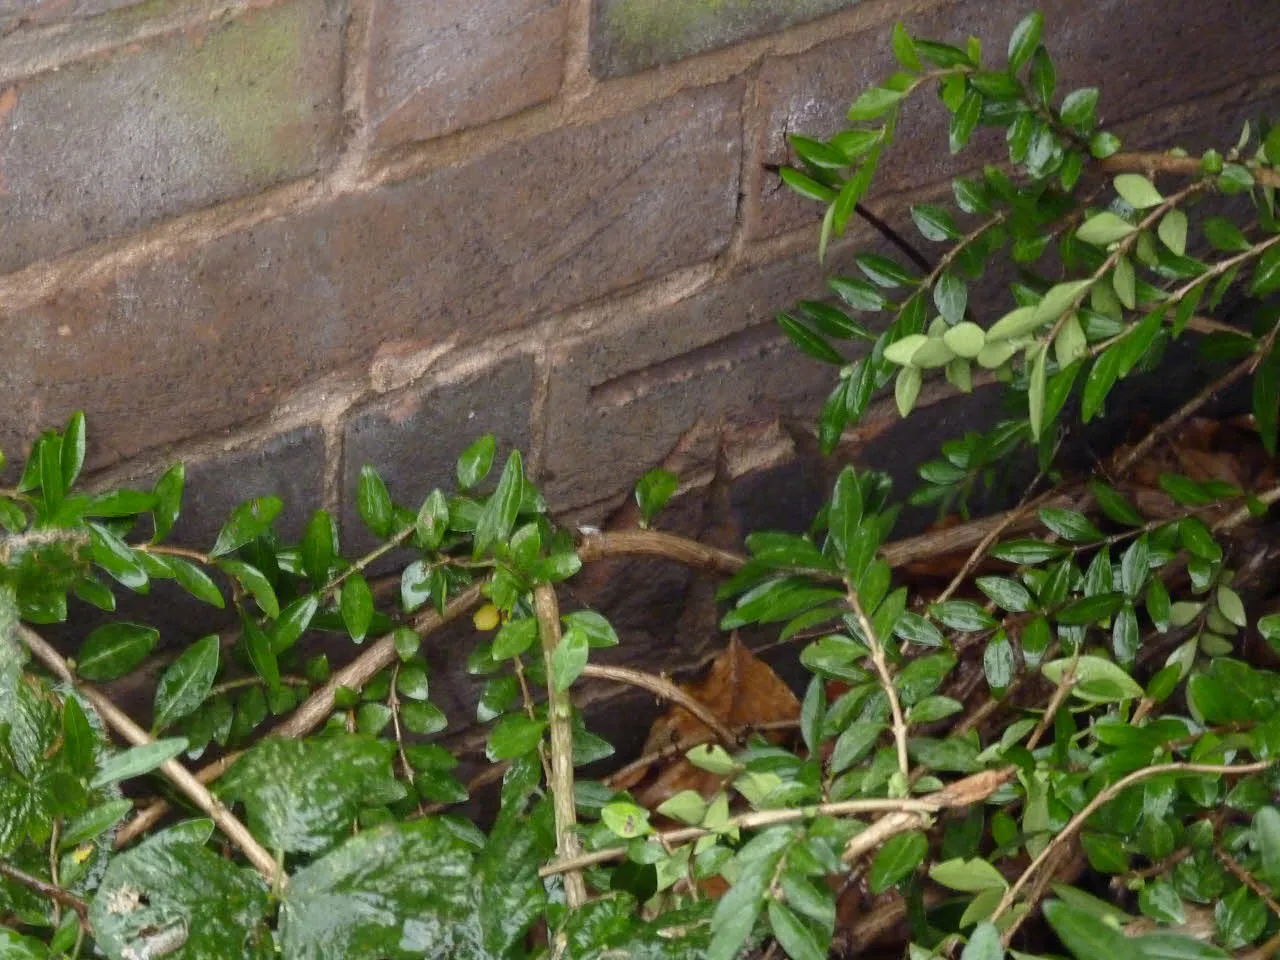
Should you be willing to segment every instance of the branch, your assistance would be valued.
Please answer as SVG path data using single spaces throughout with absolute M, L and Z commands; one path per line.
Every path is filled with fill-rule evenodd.
M 839 817 L 870 813 L 905 814 L 932 814 L 944 809 L 967 806 L 986 799 L 1008 780 L 1016 768 L 1011 767 L 1004 770 L 986 771 L 970 776 L 932 793 L 916 798 L 880 799 L 858 799 L 804 807 L 753 811 L 729 818 L 719 832 L 724 832 L 733 828 L 750 829 L 784 824 L 821 817 Z M 585 868 L 624 857 L 629 847 L 622 845 L 587 853 L 570 861 L 561 861 L 543 866 L 538 875 L 544 877 Z M 656 831 L 648 837 L 666 846 L 674 846 L 718 832 L 700 827 L 686 827 L 667 831 Z M 899 832 L 914 828 L 915 822 L 899 821 Z
M 737 743 L 734 733 L 705 706 L 673 682 L 664 678 L 638 670 L 614 666 L 588 664 L 583 671 L 582 676 L 615 681 L 644 689 L 685 709 L 714 733 L 721 743 L 730 746 Z
M 1108 173 L 1119 173 L 1168 174 L 1182 176 L 1197 177 L 1206 175 L 1199 159 L 1194 157 L 1178 157 L 1162 153 L 1138 152 L 1117 153 L 1098 162 L 1099 168 Z M 1280 187 L 1280 172 L 1259 166 L 1248 166 L 1249 170 L 1257 184 L 1266 187 Z
M 735 573 L 745 564 L 746 558 L 733 552 L 705 545 L 697 541 L 677 535 L 653 530 L 625 530 L 619 531 L 579 533 L 577 547 L 578 555 L 584 564 L 596 560 L 627 556 L 645 556 L 672 560 L 690 566 L 728 575 Z
M 240 849 L 273 889 L 280 889 L 283 879 L 282 872 L 272 855 L 261 846 L 244 825 L 227 807 L 214 797 L 203 784 L 175 759 L 170 759 L 159 766 L 159 771 L 197 806 Z M 136 746 L 153 743 L 153 739 L 104 694 L 91 686 L 79 683 L 61 655 L 38 634 L 23 624 L 18 624 L 18 630 L 29 649 L 55 676 L 77 690 L 97 711 L 106 723 L 130 744 Z
M 1240 765 L 1211 765 L 1177 762 L 1158 765 L 1134 771 L 1100 792 L 1055 835 L 1006 892 L 990 918 L 994 922 L 1012 905 L 1021 890 L 1059 846 L 1070 840 L 1096 811 L 1131 785 L 1166 773 L 1181 774 L 1240 775 L 1265 771 L 1278 761 L 1269 760 Z
M 359 689 L 381 670 L 397 659 L 393 636 L 389 634 L 378 639 L 358 657 L 332 675 L 327 683 L 312 694 L 289 718 L 268 735 L 286 738 L 298 738 L 304 736 L 322 724 L 332 712 L 337 689 L 341 686 Z M 421 634 L 426 634 L 468 612 L 481 598 L 481 584 L 475 584 L 447 604 L 443 615 L 431 608 L 419 614 L 412 626 Z M 122 827 L 115 838 L 115 847 L 120 850 L 155 825 L 171 808 L 166 801 L 160 800 L 140 812 Z M 194 776 L 198 783 L 207 784 L 222 775 L 242 753 L 235 751 L 205 766 Z
M 85 928 L 89 927 L 89 907 L 88 903 L 65 889 L 26 872 L 4 861 L 0 861 L 0 876 L 27 888 L 59 905 L 73 910 L 78 916 L 81 926 Z
M 876 634 L 874 628 L 862 607 L 852 582 L 846 579 L 847 599 L 866 637 L 870 649 L 872 661 L 889 704 L 891 712 L 893 732 L 896 746 L 899 769 L 904 778 L 910 774 L 910 764 L 907 747 L 907 727 L 901 706 L 885 656 L 884 648 Z
M 534 598 L 547 680 L 551 754 L 549 789 L 552 794 L 554 812 L 557 854 L 563 860 L 571 860 L 582 852 L 576 832 L 576 813 L 572 756 L 572 706 L 565 692 L 558 689 L 555 683 L 553 665 L 554 654 L 561 639 L 559 608 L 554 588 L 544 583 L 535 587 Z M 588 896 L 581 871 L 570 870 L 565 873 L 565 893 L 567 906 L 572 910 L 584 905 Z

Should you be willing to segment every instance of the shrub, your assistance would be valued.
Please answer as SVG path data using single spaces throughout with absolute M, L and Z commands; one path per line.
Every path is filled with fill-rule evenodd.
M 950 150 L 959 152 L 981 126 L 1005 131 L 1010 163 L 952 183 L 955 205 L 915 204 L 909 216 L 926 242 L 947 245 L 935 261 L 885 227 L 912 262 L 865 251 L 853 257 L 862 275 L 831 278 L 841 304 L 808 299 L 778 320 L 800 349 L 840 371 L 817 430 L 828 453 L 889 381 L 904 417 L 935 370 L 961 392 L 986 379 L 1000 382 L 1018 416 L 946 444 L 910 501 L 958 511 L 1023 448 L 1034 452 L 1040 473 L 1014 510 L 930 536 L 914 552 L 889 539 L 898 512 L 886 477 L 846 466 L 807 533 L 752 532 L 742 557 L 650 529 L 573 535 L 554 524 L 517 451 L 497 468 L 493 437 L 481 437 L 457 459 L 457 484 L 412 509 L 396 504 L 373 466 L 359 476 L 358 513 L 382 544 L 364 557 L 344 558 L 332 517 L 317 510 L 297 544 L 275 532 L 280 499 L 262 496 L 237 507 L 208 551 L 171 545 L 185 480 L 179 464 L 146 489 L 80 493 L 85 418 L 38 438 L 17 484 L 0 501 L 0 956 L 145 957 L 734 957 L 767 941 L 796 960 L 825 958 L 834 939 L 853 949 L 906 918 L 909 956 L 989 960 L 1046 942 L 1038 917 L 1075 956 L 1208 957 L 1274 950 L 1280 925 L 1280 675 L 1264 666 L 1280 649 L 1280 617 L 1251 615 L 1246 599 L 1275 572 L 1268 550 L 1245 549 L 1239 535 L 1280 496 L 1280 489 L 1163 471 L 1146 489 L 1130 479 L 1217 392 L 1250 381 L 1255 443 L 1274 456 L 1277 425 L 1280 229 L 1274 215 L 1280 127 L 1249 128 L 1224 152 L 1132 154 L 1096 123 L 1096 89 L 1058 95 L 1038 13 L 1016 27 L 1003 69 L 986 68 L 976 39 L 963 49 L 892 32 L 901 70 L 854 101 L 849 126 L 828 139 L 792 138 L 801 166 L 781 172 L 792 188 L 826 205 L 819 250 L 824 255 L 858 213 L 908 97 L 936 88 L 950 115 Z M 664 556 L 724 573 L 725 631 L 762 626 L 798 643 L 809 675 L 792 743 L 738 728 L 666 678 L 594 664 L 592 652 L 620 641 L 600 612 L 560 610 L 556 587 L 593 559 L 630 553 Z M 656 808 L 575 770 L 612 752 L 584 726 L 570 693 L 583 676 L 641 685 L 695 716 L 695 734 L 675 746 L 711 785 L 676 792 Z M 156 685 L 152 729 L 144 730 L 96 686 L 141 669 L 159 640 L 153 627 L 114 620 L 91 631 L 67 660 L 40 633 L 67 618 L 69 594 L 110 613 L 118 588 L 144 594 L 160 579 L 237 616 L 239 629 L 198 639 L 165 666 Z M 1192 334 L 1224 373 L 1082 483 L 1055 460 L 1065 430 L 1100 416 L 1117 381 L 1158 371 L 1167 344 Z M 469 797 L 450 752 L 427 739 L 446 723 L 430 699 L 423 635 L 469 613 L 483 636 L 470 657 L 501 801 L 487 830 L 448 811 Z M 904 559 L 947 545 L 965 557 L 939 594 L 903 581 Z M 359 651 L 337 671 L 299 641 L 317 631 L 345 634 Z M 646 528 L 676 490 L 675 478 L 656 470 L 635 491 Z M 368 581 L 370 565 L 394 548 L 414 551 L 391 598 Z M 1014 266 L 1010 308 L 992 313 L 979 291 L 984 270 Z M 882 900 L 851 923 L 837 908 L 857 882 Z M 1250 320 L 1215 317 L 1228 295 L 1257 306 Z M 138 786 L 164 782 L 168 798 L 135 810 Z

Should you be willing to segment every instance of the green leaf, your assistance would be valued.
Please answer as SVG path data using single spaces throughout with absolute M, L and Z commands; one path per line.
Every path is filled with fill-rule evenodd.
M 900 616 L 894 626 L 894 634 L 909 642 L 932 647 L 942 647 L 944 640 L 942 634 L 931 622 L 918 614 L 910 611 L 904 611 Z
M 255 872 L 198 845 L 160 834 L 137 848 L 113 856 L 91 904 L 90 917 L 96 945 L 112 958 L 177 956 L 193 958 L 237 957 L 247 960 L 269 960 L 275 955 L 265 920 L 268 902 L 267 885 Z
M 148 584 L 149 578 L 146 571 L 137 555 L 127 544 L 104 527 L 96 523 L 90 522 L 91 540 L 91 552 L 94 562 L 124 586 L 134 590 L 140 590 Z
M 434 550 L 439 547 L 447 531 L 449 523 L 449 511 L 447 498 L 441 490 L 435 488 L 421 506 L 415 520 L 415 535 L 419 546 L 426 550 Z
M 159 740 L 130 748 L 108 758 L 102 763 L 89 785 L 92 790 L 149 773 L 186 750 L 189 742 L 186 738 L 178 737 Z
M 457 460 L 456 473 L 459 488 L 464 491 L 471 489 L 487 476 L 491 468 L 496 450 L 496 441 L 493 435 L 485 434 L 478 438 L 464 450 Z
M 761 909 L 781 850 L 777 850 L 750 862 L 717 905 L 711 921 L 712 940 L 706 952 L 706 960 L 735 960 L 751 933 Z
M 901 66 L 910 71 L 919 71 L 923 68 L 921 62 L 915 50 L 912 39 L 901 22 L 897 22 L 893 29 L 891 37 L 891 45 L 896 58 Z
M 1140 527 L 1144 525 L 1143 518 L 1131 504 L 1119 493 L 1104 483 L 1095 479 L 1090 479 L 1090 488 L 1094 498 L 1105 515 L 1115 522 L 1134 527 Z
M 133 802 L 125 798 L 108 801 L 86 811 L 66 824 L 58 839 L 58 850 L 65 851 L 100 836 L 120 821 L 133 807 Z M 0 951 L 0 958 L 5 955 Z
M 863 507 L 861 489 L 852 467 L 846 466 L 837 478 L 831 503 L 829 518 L 829 530 L 831 541 L 837 557 L 846 565 L 851 558 L 851 549 L 861 524 Z
M 1170 882 L 1163 880 L 1156 880 L 1146 884 L 1141 891 L 1139 897 L 1139 905 L 1143 914 L 1161 923 L 1170 924 L 1181 924 L 1185 922 L 1185 911 L 1181 899 Z
M 644 475 L 637 484 L 635 490 L 635 498 L 645 523 L 650 523 L 669 501 L 678 488 L 678 477 L 672 472 L 659 468 L 655 468 Z
M 771 929 L 778 942 L 791 960 L 825 960 L 828 956 L 828 945 L 821 942 L 812 930 L 793 912 L 777 900 L 770 900 L 768 907 L 768 915 Z
M 1230 960 L 1231 955 L 1211 943 L 1167 931 L 1158 931 L 1131 939 L 1131 949 L 1144 960 Z
M 223 556 L 245 545 L 265 533 L 282 510 L 284 504 L 278 497 L 269 496 L 252 499 L 237 506 L 228 520 L 221 530 L 210 553 L 214 557 Z
M 1003 960 L 1005 953 L 999 931 L 993 923 L 985 920 L 978 924 L 970 935 L 959 960 Z
M 1110 661 L 1100 657 L 1085 655 L 1075 661 L 1075 684 L 1072 692 L 1081 699 L 1101 703 L 1140 698 L 1144 691 L 1125 670 Z M 1065 658 L 1042 664 L 1041 673 L 1055 686 L 1060 683 L 1073 662 L 1072 658 Z
M 1057 935 L 1077 958 L 1121 957 L 1131 955 L 1131 942 L 1120 931 L 1095 915 L 1067 905 L 1061 901 L 1053 900 L 1044 904 L 1043 913 Z
M 967 359 L 976 358 L 986 344 L 986 335 L 982 328 L 972 322 L 960 321 L 943 334 L 943 341 L 957 356 Z M 960 315 L 963 316 L 963 303 L 960 307 Z
M 836 276 L 828 281 L 830 288 L 853 310 L 876 312 L 884 310 L 890 305 L 890 301 L 873 286 L 865 281 L 852 278 Z
M 281 611 L 271 627 L 270 634 L 272 651 L 278 654 L 290 649 L 307 629 L 319 608 L 319 598 L 314 594 L 306 594 L 297 598 Z
M 225 609 L 225 600 L 221 592 L 212 579 L 204 570 L 182 557 L 166 555 L 165 559 L 173 573 L 175 581 L 192 596 L 219 609 Z
M 311 582 L 317 588 L 323 586 L 328 581 L 335 559 L 339 552 L 337 528 L 332 518 L 325 510 L 319 510 L 314 513 L 309 521 L 300 546 L 300 553 L 304 571 Z
M 944 208 L 935 205 L 922 204 L 909 207 L 911 217 L 921 234 L 930 241 L 939 242 L 959 239 L 960 233 L 951 216 Z
M 485 504 L 478 520 L 475 535 L 473 552 L 478 557 L 508 539 L 516 521 L 524 491 L 524 476 L 520 451 L 512 451 L 507 460 L 495 491 Z
M 1030 611 L 1034 606 L 1034 601 L 1029 591 L 1021 584 L 1011 579 L 995 576 L 986 576 L 975 579 L 976 586 L 1001 608 L 1009 612 L 1019 613 Z
M 926 835 L 918 831 L 911 831 L 893 836 L 882 845 L 873 861 L 868 874 L 868 887 L 873 894 L 880 894 L 911 874 L 924 860 L 928 852 L 928 841 Z
M 1097 88 L 1082 88 L 1072 92 L 1065 97 L 1060 108 L 1060 116 L 1063 122 L 1083 134 L 1089 135 L 1096 124 L 1096 110 L 1099 94 Z
M 1164 198 L 1150 180 L 1141 174 L 1133 173 L 1118 174 L 1114 179 L 1114 185 L 1119 195 L 1132 207 L 1136 210 L 1144 210 L 1158 205 L 1163 202 Z
M 879 87 L 871 87 L 864 91 L 855 101 L 848 110 L 847 119 L 851 123 L 874 119 L 883 115 L 896 106 L 903 96 L 902 92 Z
M 393 506 L 390 494 L 381 476 L 372 465 L 366 464 L 360 469 L 357 492 L 357 506 L 359 514 L 368 529 L 380 538 L 386 538 L 391 532 L 393 513 Z
M 1094 363 L 1086 380 L 1081 406 L 1081 420 L 1087 424 L 1101 410 L 1107 395 L 1116 381 L 1123 357 L 1118 345 L 1103 352 Z
M 357 643 L 363 642 L 373 618 L 374 610 L 374 601 L 371 589 L 362 574 L 354 571 L 342 585 L 339 605 L 342 620 L 352 640 Z
M 815 332 L 786 313 L 778 313 L 777 322 L 792 341 L 802 352 L 818 360 L 839 366 L 845 363 L 844 357 L 837 351 L 819 334 Z
M 247 655 L 257 674 L 265 680 L 269 688 L 273 690 L 281 685 L 277 658 L 270 639 L 254 618 L 242 611 L 241 621 L 242 637 Z
M 1148 536 L 1144 534 L 1139 537 L 1126 549 L 1121 562 L 1121 585 L 1126 595 L 1136 597 L 1143 587 L 1150 574 L 1150 545 Z
M 785 167 L 779 171 L 780 179 L 796 193 L 807 199 L 829 204 L 836 200 L 837 196 L 836 191 L 822 184 L 803 173 L 790 167 Z
M 532 646 L 538 635 L 538 624 L 536 619 L 531 616 L 509 620 L 500 628 L 493 641 L 491 655 L 496 660 L 506 660 L 522 654 Z
M 224 559 L 217 562 L 223 571 L 237 579 L 241 585 L 254 599 L 264 614 L 273 618 L 279 615 L 278 599 L 270 581 L 258 568 L 238 560 Z
M 929 871 L 930 879 L 950 889 L 966 892 L 978 892 L 989 889 L 1007 890 L 1008 883 L 1000 872 L 986 860 L 976 857 L 972 859 L 955 858 L 935 864 Z
M 1219 584 L 1216 593 L 1216 604 L 1219 611 L 1226 620 L 1238 627 L 1242 628 L 1247 627 L 1247 614 L 1241 598 L 1231 587 L 1225 584 Z
M 156 689 L 153 714 L 153 724 L 156 729 L 162 729 L 195 711 L 204 701 L 211 689 L 219 666 L 220 638 L 215 634 L 196 641 L 181 654 L 162 674 Z
M 602 822 L 616 835 L 624 839 L 631 839 L 651 832 L 648 810 L 635 804 L 621 801 L 615 801 L 604 806 L 600 811 Z
M 569 629 L 584 633 L 591 648 L 599 648 L 618 646 L 619 640 L 616 631 L 605 617 L 595 611 L 589 610 L 572 612 L 562 618 Z
M 997 624 L 993 617 L 977 604 L 971 601 L 948 601 L 930 606 L 930 613 L 946 626 L 952 629 L 970 632 L 975 632 L 995 627 Z
M 580 676 L 589 659 L 589 645 L 587 636 L 582 630 L 570 629 L 564 633 L 551 658 L 551 680 L 553 688 L 560 692 L 567 691 Z
M 1280 811 L 1274 806 L 1263 806 L 1255 813 L 1253 824 L 1253 833 L 1261 861 L 1259 877 L 1274 888 L 1280 885 Z
M 1272 244 L 1261 256 L 1258 260 L 1250 284 L 1250 294 L 1255 297 L 1263 297 L 1268 296 L 1280 289 L 1280 246 Z
M 901 417 L 907 417 L 913 409 L 922 385 L 922 373 L 917 367 L 903 367 L 896 376 L 895 383 L 895 401 Z
M 1168 247 L 1171 252 L 1180 257 L 1185 255 L 1188 226 L 1186 214 L 1180 209 L 1172 208 L 1162 218 L 1157 229 L 1157 234 L 1161 241 Z
M 969 141 L 981 115 L 983 103 L 982 93 L 972 88 L 966 91 L 951 119 L 949 129 L 949 149 L 952 154 L 957 154 Z
M 528 753 L 536 748 L 546 728 L 546 722 L 534 720 L 523 714 L 508 714 L 500 719 L 491 732 L 486 749 L 486 755 L 491 762 L 515 758 Z
M 153 542 L 160 542 L 168 536 L 180 514 L 182 497 L 185 481 L 185 466 L 180 461 L 171 467 L 156 481 L 152 492 L 156 499 L 152 512 L 154 524 Z
M 1107 246 L 1131 234 L 1137 228 L 1110 211 L 1102 211 L 1091 216 L 1076 232 L 1076 237 L 1083 242 L 1099 246 Z
M 62 717 L 62 733 L 69 761 L 74 772 L 78 775 L 86 775 L 95 768 L 95 756 L 98 739 L 81 705 L 75 696 L 67 696 L 64 701 Z
M 1011 74 L 1018 71 L 1029 62 L 1040 42 L 1044 21 L 1043 14 L 1038 11 L 1033 11 L 1022 18 L 1015 27 L 1010 38 L 1008 50 L 1008 69 Z
M 1067 552 L 1065 547 L 1044 541 L 1032 539 L 1014 539 L 997 545 L 991 549 L 990 554 L 995 558 L 1021 565 L 1035 565 L 1061 556 Z
M 1252 390 L 1252 407 L 1256 426 L 1261 442 L 1268 453 L 1274 456 L 1277 450 L 1277 434 L 1280 423 L 1280 351 L 1273 349 L 1260 363 L 1253 379 Z
M 882 288 L 893 288 L 916 283 L 915 278 L 899 264 L 890 258 L 872 253 L 859 254 L 855 259 L 859 267 L 872 283 Z
M 1070 509 L 1054 507 L 1046 507 L 1039 510 L 1039 516 L 1043 524 L 1058 536 L 1071 542 L 1086 543 L 1102 540 L 1105 536 L 1085 515 Z
M 76 673 L 84 679 L 97 682 L 113 680 L 125 674 L 142 662 L 155 646 L 159 638 L 159 632 L 151 627 L 128 622 L 118 622 L 104 625 L 93 630 L 86 639 L 80 650 L 76 665 Z
M 1179 530 L 1181 541 L 1184 547 L 1195 556 L 1208 561 L 1215 562 L 1222 558 L 1222 548 L 1214 539 L 1208 528 L 1198 517 L 1185 517 L 1179 523 Z
M 363 735 L 343 733 L 314 739 L 296 740 L 267 737 L 248 749 L 218 782 L 221 795 L 229 801 L 243 801 L 249 829 L 268 849 L 315 854 L 327 849 L 350 832 L 351 824 L 362 807 L 392 801 L 404 795 L 403 788 L 395 781 L 391 767 L 395 744 Z
M 990 688 L 994 691 L 1002 691 L 1008 688 L 1013 678 L 1016 668 L 1016 663 L 1012 647 L 1002 632 L 988 643 L 984 651 L 983 664 L 984 674 Z

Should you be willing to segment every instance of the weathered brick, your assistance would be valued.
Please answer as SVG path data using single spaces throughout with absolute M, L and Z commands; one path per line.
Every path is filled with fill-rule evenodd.
M 40 24 L 57 21 L 82 19 L 122 8 L 139 5 L 145 0 L 68 0 L 0 0 L 0 35 L 12 29 L 29 24 Z
M 811 253 L 738 276 L 671 307 L 627 318 L 555 347 L 547 416 L 545 488 L 555 509 L 568 509 L 604 499 L 630 486 L 641 473 L 662 461 L 677 440 L 699 420 L 762 419 L 791 412 L 808 420 L 832 385 L 832 369 L 799 353 L 775 325 L 773 315 L 803 297 L 821 296 L 823 272 Z
M 1161 108 L 1184 104 L 1271 71 L 1270 54 L 1280 43 L 1280 4 L 1230 0 L 1209 7 L 1194 0 L 1089 0 L 1051 0 L 1040 5 L 1046 15 L 1045 40 L 1057 67 L 1059 97 L 1080 86 L 1098 86 L 1102 92 L 1098 114 L 1103 122 L 1114 127 Z M 857 94 L 897 70 L 889 45 L 889 24 L 882 24 L 799 55 L 767 62 L 760 76 L 759 109 L 763 111 L 760 140 L 747 146 L 749 163 L 757 166 L 790 163 L 786 137 L 797 132 L 825 137 L 842 125 L 845 111 Z M 946 113 L 931 90 L 922 90 L 903 106 L 894 144 L 883 157 L 873 189 L 873 197 L 938 182 L 988 161 L 1006 159 L 1003 138 L 994 131 L 979 130 L 971 146 L 955 158 L 948 151 Z M 969 33 L 983 38 L 988 60 L 999 65 L 1011 28 L 1025 11 L 1016 4 L 991 4 L 976 0 L 958 0 L 926 15 L 907 19 L 914 35 L 960 43 Z M 793 195 L 773 173 L 763 173 L 758 194 L 747 199 L 748 235 L 762 238 L 821 218 L 820 206 Z M 1215 109 L 1208 105 L 1197 121 L 1207 126 L 1215 122 Z M 1134 141 L 1133 146 L 1160 146 L 1159 141 Z
M 480 434 L 491 433 L 500 441 L 494 469 L 499 470 L 511 448 L 529 454 L 534 365 L 530 356 L 516 356 L 487 368 L 460 382 L 431 383 L 393 394 L 351 414 L 344 430 L 342 536 L 346 550 L 366 550 L 377 542 L 364 527 L 355 505 L 360 467 L 369 463 L 378 469 L 396 502 L 415 510 L 435 487 L 451 493 L 455 487 L 455 459 Z
M 685 0 L 676 4 L 665 0 L 594 0 L 591 29 L 591 67 L 596 76 L 611 77 L 634 73 L 661 64 L 779 30 L 855 4 L 859 0 L 791 0 L 785 3 L 770 3 L 757 0 Z
M 383 147 L 430 138 L 506 116 L 553 97 L 561 87 L 567 4 L 561 0 L 449 0 L 424 3 L 417 0 L 377 0 L 373 16 L 368 108 L 375 146 Z
M 122 267 L 113 275 L 55 293 L 41 304 L 0 313 L 7 355 L 0 374 L 11 382 L 6 396 L 22 397 L 0 425 L 0 443 L 11 453 L 49 423 L 62 422 L 72 409 L 85 409 L 99 426 L 96 467 L 172 441 L 245 422 L 270 410 L 287 392 L 321 374 L 367 359 L 386 341 L 472 341 L 524 323 L 540 312 L 557 310 L 716 255 L 726 245 L 735 217 L 739 160 L 738 84 L 697 91 L 593 126 L 561 130 L 421 179 L 348 195 L 156 261 Z
M 251 498 L 268 495 L 280 496 L 285 506 L 274 526 L 286 540 L 300 539 L 310 513 L 322 506 L 325 454 L 323 433 L 317 426 L 303 426 L 259 440 L 239 449 L 187 462 L 182 515 L 174 532 L 174 541 L 205 549 L 211 547 L 224 522 L 236 506 Z
M 189 210 L 315 171 L 337 147 L 341 109 L 341 0 L 300 0 L 250 12 L 233 20 L 120 50 L 27 78 L 0 92 L 0 270 L 6 270 Z

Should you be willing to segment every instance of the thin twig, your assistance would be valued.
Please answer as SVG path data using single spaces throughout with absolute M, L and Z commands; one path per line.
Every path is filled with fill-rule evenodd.
M 572 755 L 572 705 L 565 693 L 557 688 L 553 666 L 555 653 L 561 639 L 559 607 L 554 587 L 544 583 L 534 589 L 534 601 L 547 679 L 551 755 L 549 788 L 552 794 L 555 825 L 557 857 L 567 862 L 582 853 L 577 831 Z M 564 876 L 566 904 L 572 910 L 584 905 L 587 898 L 586 885 L 580 870 L 567 870 Z
M 1076 653 L 1058 685 L 1043 715 L 1037 724 L 1027 742 L 1027 750 L 1034 750 L 1054 719 L 1075 684 L 1075 671 L 1079 656 L 1078 649 Z
M 987 551 L 1009 527 L 1027 516 L 1032 511 L 1055 496 L 1056 490 L 1050 490 L 1030 500 L 1025 500 L 1014 508 L 1000 515 L 997 523 L 993 524 L 971 552 L 961 568 L 934 602 L 940 604 L 946 602 L 965 581 L 985 555 Z
M 991 917 L 994 923 L 1014 902 L 1021 890 L 1059 846 L 1070 840 L 1096 811 L 1128 787 L 1150 778 L 1168 773 L 1187 775 L 1241 775 L 1265 771 L 1278 761 L 1270 760 L 1240 765 L 1210 765 L 1178 762 L 1158 765 L 1134 771 L 1100 792 L 1056 834 L 1005 893 Z
M 268 735 L 286 738 L 298 738 L 306 735 L 322 724 L 332 711 L 338 687 L 360 689 L 377 673 L 397 659 L 393 633 L 378 639 L 356 659 L 335 673 L 282 723 Z M 468 612 L 481 598 L 481 584 L 477 583 L 450 601 L 442 615 L 432 608 L 420 613 L 413 623 L 413 628 L 421 634 L 426 634 Z M 155 825 L 171 808 L 166 801 L 161 800 L 141 811 L 123 826 L 116 836 L 115 845 L 117 849 L 124 847 Z M 221 758 L 201 769 L 194 777 L 203 785 L 217 779 L 241 754 L 235 753 Z
M 262 847 L 240 820 L 233 815 L 228 808 L 213 796 L 203 784 L 174 758 L 160 765 L 159 771 L 209 817 L 231 842 L 236 845 L 273 888 L 282 887 L 283 879 L 277 862 L 266 849 Z M 104 694 L 93 687 L 78 682 L 66 662 L 57 651 L 38 634 L 22 623 L 18 627 L 20 635 L 35 657 L 59 679 L 75 688 L 97 711 L 106 723 L 130 744 L 136 746 L 153 743 L 153 739 Z
M 89 907 L 88 903 L 60 886 L 46 881 L 4 861 L 0 861 L 0 875 L 50 900 L 55 904 L 73 910 L 77 915 L 82 926 L 89 926 Z
M 1198 177 L 1206 175 L 1198 158 L 1173 156 L 1169 154 L 1133 151 L 1114 154 L 1098 162 L 1099 167 L 1109 174 L 1132 172 L 1150 175 L 1163 173 L 1181 176 Z M 1280 187 L 1280 173 L 1260 165 L 1247 167 L 1258 186 Z
M 1280 904 L 1272 896 L 1268 890 L 1260 884 L 1254 876 L 1246 870 L 1229 854 L 1219 847 L 1215 847 L 1214 852 L 1217 857 L 1229 871 L 1256 895 L 1257 895 L 1275 916 L 1280 917 Z
M 904 778 L 910 774 L 910 764 L 907 746 L 907 726 L 898 696 L 886 658 L 884 648 L 862 606 L 852 582 L 846 578 L 846 590 L 848 602 L 862 629 L 870 649 L 871 658 L 891 711 L 892 727 L 897 753 L 899 769 Z
M 712 711 L 673 682 L 663 677 L 629 668 L 596 664 L 586 664 L 581 676 L 618 682 L 647 690 L 659 697 L 669 701 L 691 713 L 696 719 L 710 729 L 721 742 L 729 747 L 737 742 L 731 729 L 716 717 Z

